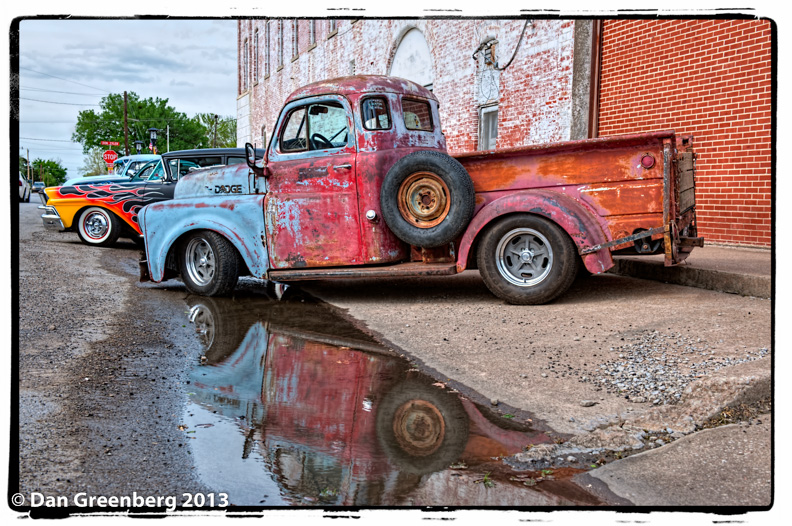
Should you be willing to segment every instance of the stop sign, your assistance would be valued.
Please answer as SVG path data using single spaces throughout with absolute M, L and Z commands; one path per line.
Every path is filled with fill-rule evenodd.
M 112 150 L 108 150 L 103 153 L 103 158 L 106 163 L 107 164 L 112 165 L 118 157 L 118 153 Z

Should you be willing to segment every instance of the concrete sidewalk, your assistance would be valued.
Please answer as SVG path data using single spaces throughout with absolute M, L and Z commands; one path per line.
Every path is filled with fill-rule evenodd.
M 596 492 L 599 488 L 597 481 L 606 484 L 609 500 L 622 504 L 628 501 L 631 505 L 651 507 L 723 507 L 734 506 L 766 508 L 773 504 L 771 459 L 771 415 L 763 415 L 753 420 L 705 430 L 687 436 L 660 448 L 640 453 L 576 476 L 574 480 L 582 487 Z
M 711 245 L 694 249 L 685 262 L 677 266 L 664 267 L 664 255 L 650 256 L 623 256 L 615 257 L 615 267 L 609 271 L 611 273 L 724 292 L 770 299 L 772 291 L 772 254 L 770 249 L 719 246 Z

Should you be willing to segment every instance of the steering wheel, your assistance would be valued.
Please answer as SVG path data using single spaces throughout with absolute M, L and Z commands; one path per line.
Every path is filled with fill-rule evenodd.
M 311 142 L 317 147 L 314 149 L 319 149 L 334 148 L 334 145 L 326 138 L 322 135 L 318 133 L 311 134 Z

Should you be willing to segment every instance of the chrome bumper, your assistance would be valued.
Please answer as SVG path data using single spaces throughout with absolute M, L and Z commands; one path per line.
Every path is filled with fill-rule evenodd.
M 59 215 L 57 211 L 54 207 L 50 206 L 43 205 L 38 207 L 46 212 L 41 216 L 45 227 L 50 230 L 55 230 L 59 231 L 66 230 Z

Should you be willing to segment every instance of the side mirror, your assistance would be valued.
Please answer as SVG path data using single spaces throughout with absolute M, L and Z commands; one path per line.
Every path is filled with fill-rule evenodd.
M 263 158 L 257 159 L 255 154 L 255 150 L 251 143 L 246 143 L 245 146 L 246 158 L 247 164 L 256 174 L 265 176 L 265 177 L 269 175 L 266 169 L 266 163 Z

